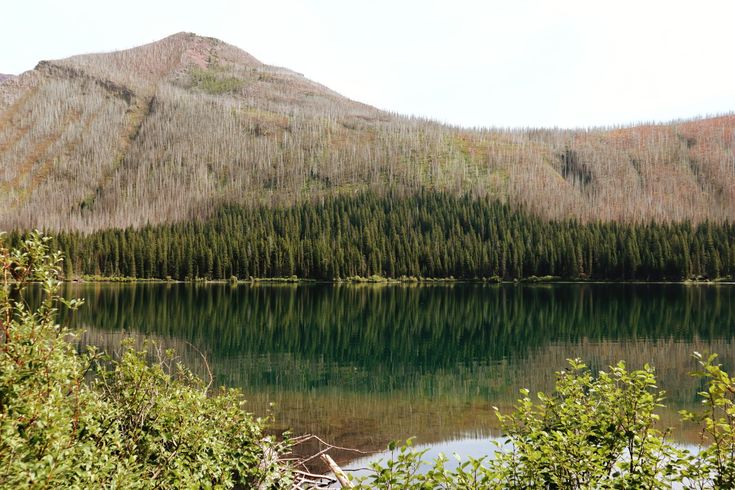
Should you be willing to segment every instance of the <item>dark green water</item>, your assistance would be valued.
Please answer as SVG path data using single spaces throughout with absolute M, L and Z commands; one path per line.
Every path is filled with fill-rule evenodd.
M 277 427 L 318 434 L 338 445 L 378 449 L 391 439 L 417 436 L 420 443 L 495 435 L 498 430 L 492 406 L 508 407 L 517 397 L 518 388 L 547 389 L 553 381 L 553 372 L 564 367 L 566 358 L 581 357 L 597 369 L 624 358 L 632 368 L 650 362 L 657 368 L 661 386 L 669 392 L 670 422 L 676 425 L 675 409 L 694 406 L 697 385 L 686 373 L 695 367 L 689 355 L 694 351 L 719 352 L 728 367 L 735 359 L 735 286 L 635 285 L 547 285 L 531 286 L 458 284 L 435 286 L 250 286 L 167 284 L 97 285 L 67 285 L 65 295 L 87 299 L 84 308 L 73 315 L 72 323 L 87 330 L 83 341 L 115 350 L 126 335 L 151 337 L 177 349 L 183 360 L 202 376 L 207 373 L 197 349 L 205 353 L 219 384 L 241 387 L 247 395 L 250 410 L 264 415 L 272 401 Z M 694 437 L 680 429 L 680 438 Z

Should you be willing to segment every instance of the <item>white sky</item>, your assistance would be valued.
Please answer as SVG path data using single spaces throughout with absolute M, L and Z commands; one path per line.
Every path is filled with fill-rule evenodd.
M 463 126 L 564 127 L 629 124 L 735 111 L 735 0 L 614 0 L 500 1 L 302 0 L 201 0 L 193 1 L 125 0 L 117 3 L 98 0 L 6 0 L 0 9 L 0 73 L 18 73 L 33 68 L 39 60 L 61 58 L 76 54 L 128 48 L 156 40 L 182 30 L 219 38 L 244 49 L 265 63 L 288 67 L 349 97 L 390 111 L 423 116 Z

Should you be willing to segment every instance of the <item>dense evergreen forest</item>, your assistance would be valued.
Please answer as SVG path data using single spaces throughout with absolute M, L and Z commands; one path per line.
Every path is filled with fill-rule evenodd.
M 319 203 L 307 203 L 283 208 L 225 206 L 206 220 L 131 229 L 102 230 L 88 234 L 67 231 L 56 235 L 54 245 L 67 255 L 66 272 L 68 277 L 84 274 L 184 280 L 198 278 L 298 277 L 328 280 L 358 276 L 414 277 L 523 279 L 535 276 L 553 276 L 565 279 L 617 280 L 672 280 L 733 277 L 735 273 L 735 225 L 731 223 L 664 223 L 628 224 L 617 222 L 582 223 L 573 219 L 549 221 L 490 199 L 478 199 L 435 192 L 407 196 L 363 194 L 328 198 Z M 16 232 L 8 237 L 13 247 L 23 235 Z

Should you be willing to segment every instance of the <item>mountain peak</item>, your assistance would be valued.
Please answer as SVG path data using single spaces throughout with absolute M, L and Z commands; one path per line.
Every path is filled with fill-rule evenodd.
M 262 65 L 262 63 L 245 51 L 216 38 L 199 35 L 195 33 L 182 31 L 166 37 L 158 41 L 134 49 L 132 50 L 143 49 L 147 47 L 157 47 L 164 51 L 168 50 L 181 51 L 182 55 L 182 60 L 191 62 L 203 68 L 213 63 L 227 62 L 250 65 Z
M 206 69 L 214 65 L 220 66 L 233 65 L 261 66 L 262 63 L 245 51 L 214 38 L 201 36 L 188 32 L 180 32 L 148 44 L 120 51 L 79 55 L 64 59 L 40 62 L 37 68 L 46 71 L 71 70 L 76 74 L 81 72 L 96 79 L 109 81 L 128 87 L 133 90 L 148 92 L 163 79 L 173 79 L 194 67 Z

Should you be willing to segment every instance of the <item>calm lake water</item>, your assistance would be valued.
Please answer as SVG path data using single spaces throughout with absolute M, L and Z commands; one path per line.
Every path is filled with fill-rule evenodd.
M 690 356 L 693 351 L 717 352 L 728 369 L 735 360 L 735 285 L 526 285 L 348 286 L 314 285 L 249 286 L 170 284 L 67 284 L 64 295 L 86 298 L 86 305 L 70 319 L 74 325 L 87 331 L 82 341 L 116 351 L 125 336 L 150 337 L 176 349 L 185 363 L 202 376 L 207 373 L 198 350 L 206 354 L 218 384 L 239 387 L 246 393 L 249 410 L 262 415 L 272 412 L 277 428 L 290 428 L 296 433 L 312 433 L 341 446 L 370 450 L 383 449 L 389 440 L 415 437 L 418 444 L 432 444 L 475 455 L 483 450 L 480 441 L 500 434 L 492 406 L 509 409 L 522 387 L 547 390 L 553 383 L 554 371 L 565 367 L 567 358 L 580 357 L 597 370 L 624 358 L 632 368 L 651 362 L 657 369 L 660 385 L 667 391 L 669 408 L 663 412 L 664 422 L 675 427 L 675 437 L 686 444 L 696 442 L 696 432 L 678 423 L 677 409 L 695 407 L 698 383 L 686 374 L 696 367 Z

